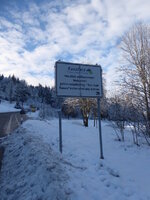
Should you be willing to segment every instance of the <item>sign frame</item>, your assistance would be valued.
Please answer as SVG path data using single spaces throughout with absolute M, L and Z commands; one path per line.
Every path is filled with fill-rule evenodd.
M 55 64 L 55 82 L 56 96 L 61 98 L 62 97 L 68 97 L 72 98 L 76 97 L 85 98 L 102 98 L 103 94 L 102 79 L 102 70 L 101 65 L 96 65 L 98 64 L 94 65 L 88 64 L 75 63 L 60 61 L 56 61 Z M 82 94 L 78 95 L 63 95 L 59 94 L 57 87 L 58 86 L 57 83 L 58 85 L 58 65 L 62 65 L 60 64 L 66 65 L 70 66 L 69 65 L 79 66 L 80 68 L 84 67 L 99 68 L 100 72 L 99 77 L 100 75 L 100 95 L 80 95 Z M 59 66 L 59 67 L 63 67 L 61 66 Z
M 102 69 L 100 65 L 91 65 L 85 64 L 73 63 L 60 61 L 56 61 L 55 66 L 55 84 L 56 96 L 59 98 L 71 97 L 72 98 L 78 97 L 83 98 L 97 98 L 98 110 L 99 127 L 99 135 L 100 151 L 100 159 L 104 159 L 103 152 L 102 134 L 101 127 L 101 117 L 100 110 L 101 112 L 100 103 L 100 99 L 102 98 L 103 94 L 103 89 L 102 85 L 103 87 L 102 80 Z M 91 67 L 99 67 L 100 71 L 100 95 L 91 96 L 87 95 L 88 96 L 84 95 L 85 96 L 77 95 L 72 96 L 68 95 L 59 95 L 57 89 L 57 79 L 58 81 L 57 72 L 57 68 L 58 64 L 62 64 L 62 63 L 67 65 L 71 64 L 70 65 L 86 66 Z M 62 123 L 61 106 L 59 112 L 58 110 L 59 120 L 59 150 L 62 154 L 63 145 L 62 144 Z M 79 70 L 80 72 L 80 68 L 79 66 Z M 81 95 L 81 90 L 80 93 Z

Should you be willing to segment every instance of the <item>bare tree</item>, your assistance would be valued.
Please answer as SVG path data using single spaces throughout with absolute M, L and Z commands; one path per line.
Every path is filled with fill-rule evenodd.
M 70 117 L 76 117 L 77 114 L 74 104 L 72 106 L 71 102 L 70 104 L 67 98 L 67 101 L 64 102 L 62 106 L 62 110 L 65 116 L 67 116 L 68 120 L 69 118 Z
M 141 126 L 143 126 L 142 130 L 145 130 L 145 134 L 149 137 L 150 137 L 150 26 L 140 23 L 135 25 L 123 36 L 121 44 L 121 49 L 123 53 L 124 54 L 122 54 L 126 64 L 122 67 L 123 77 L 123 85 L 126 90 L 127 93 L 132 95 L 132 100 L 133 106 L 141 112 Z
M 70 105 L 72 107 L 79 107 L 83 118 L 83 122 L 84 126 L 88 127 L 88 122 L 89 116 L 92 111 L 92 109 L 95 105 L 95 100 L 90 98 L 69 98 L 67 99 L 66 99 L 64 103 Z
M 124 98 L 120 98 L 120 96 L 116 96 L 114 97 L 109 100 L 109 105 L 110 103 L 108 111 L 109 119 L 111 121 L 111 125 L 115 131 L 118 141 L 124 141 L 125 139 L 124 131 L 125 127 L 125 124 L 127 119 L 126 115 L 127 117 L 127 106 L 126 102 Z

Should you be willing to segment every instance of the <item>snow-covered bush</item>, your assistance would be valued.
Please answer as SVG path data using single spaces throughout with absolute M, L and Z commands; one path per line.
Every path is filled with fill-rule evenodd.
M 51 107 L 50 105 L 46 104 L 42 104 L 40 108 L 39 114 L 40 118 L 45 119 L 54 118 L 58 116 L 57 110 Z

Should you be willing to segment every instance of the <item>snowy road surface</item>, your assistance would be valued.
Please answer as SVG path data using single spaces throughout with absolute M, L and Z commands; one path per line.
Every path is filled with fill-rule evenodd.
M 126 142 L 124 143 L 116 141 L 112 128 L 105 122 L 102 123 L 102 129 L 104 149 L 104 160 L 99 160 L 99 149 L 98 128 L 93 128 L 93 123 L 91 120 L 88 128 L 82 127 L 82 120 L 63 120 L 62 124 L 63 134 L 63 153 L 61 156 L 58 150 L 58 119 L 56 119 L 49 121 L 36 120 L 27 120 L 19 130 L 2 141 L 2 144 L 6 147 L 0 182 L 0 199 L 14 200 L 53 200 L 57 199 L 86 200 L 150 200 L 150 172 L 149 168 L 150 164 L 150 149 L 146 146 L 138 147 L 132 144 L 132 142 L 128 140 L 128 131 L 126 134 Z

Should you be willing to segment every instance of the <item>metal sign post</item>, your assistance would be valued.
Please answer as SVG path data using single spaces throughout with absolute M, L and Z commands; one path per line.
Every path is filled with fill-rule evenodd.
M 100 106 L 100 98 L 97 98 L 98 109 L 98 113 L 99 127 L 99 135 L 100 149 L 100 158 L 103 159 L 104 159 L 103 152 L 102 139 L 101 125 L 101 119 Z
M 62 122 L 61 118 L 62 120 L 61 108 L 58 112 L 59 118 L 59 150 L 62 154 Z

